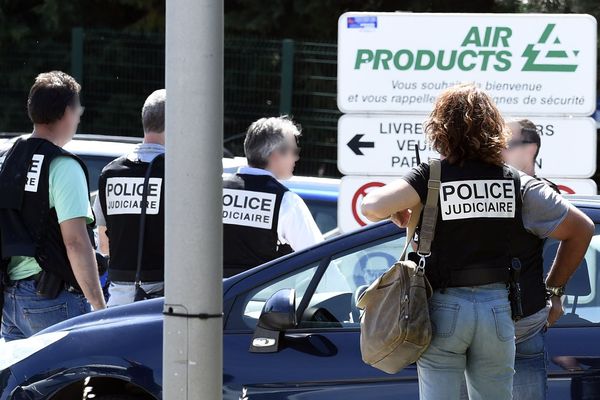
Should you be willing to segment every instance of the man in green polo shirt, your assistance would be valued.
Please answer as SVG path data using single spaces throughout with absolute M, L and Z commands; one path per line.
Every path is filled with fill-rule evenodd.
M 83 110 L 79 103 L 79 84 L 70 76 L 58 71 L 38 75 L 31 89 L 28 101 L 28 113 L 35 127 L 30 138 L 18 141 L 6 154 L 0 154 L 0 186 L 4 192 L 0 203 L 0 237 L 4 249 L 10 249 L 11 254 L 1 254 L 9 259 L 6 271 L 8 278 L 4 291 L 4 304 L 2 316 L 2 336 L 6 341 L 28 337 L 49 326 L 89 311 L 105 308 L 105 302 L 100 285 L 94 252 L 87 230 L 87 224 L 94 222 L 90 206 L 85 166 L 75 157 L 61 148 L 73 138 Z

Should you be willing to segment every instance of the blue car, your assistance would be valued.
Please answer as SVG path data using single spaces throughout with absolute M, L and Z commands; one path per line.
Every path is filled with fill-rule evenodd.
M 417 371 L 413 364 L 395 375 L 388 375 L 362 363 L 359 346 L 359 311 L 355 306 L 357 295 L 396 259 L 405 240 L 405 232 L 389 222 L 382 222 L 273 261 L 223 281 L 224 319 L 224 337 L 223 398 L 228 400 L 249 399 L 347 399 L 418 399 Z M 162 381 L 163 299 L 153 299 L 89 314 L 56 325 L 29 339 L 0 345 L 0 399 L 60 399 L 93 398 L 97 400 L 134 399 L 162 399 Z M 566 313 L 548 333 L 549 367 L 549 399 L 600 399 L 600 230 L 597 229 L 583 262 L 568 285 L 565 303 Z M 600 221 L 600 199 L 574 199 L 575 204 L 599 225 Z M 545 258 L 550 264 L 558 244 L 550 240 L 546 243 Z

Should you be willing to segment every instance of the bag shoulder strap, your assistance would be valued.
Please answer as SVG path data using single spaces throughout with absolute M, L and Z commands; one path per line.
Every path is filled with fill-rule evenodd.
M 428 189 L 426 203 L 424 207 L 422 224 L 420 230 L 418 253 L 421 257 L 428 257 L 431 253 L 431 245 L 434 238 L 436 223 L 437 224 L 439 192 L 441 184 L 441 164 L 439 159 L 430 159 L 429 163 L 430 167 L 430 174 L 428 184 Z
M 422 223 L 420 228 L 419 245 L 417 253 L 423 257 L 429 256 L 431 252 L 430 250 L 434 235 L 438 212 L 437 208 L 441 183 L 441 164 L 439 159 L 429 159 L 429 172 L 428 189 L 426 203 L 424 207 L 420 204 L 413 208 L 411 218 L 407 227 L 407 239 L 400 260 L 405 260 L 407 255 L 408 248 L 413 239 L 419 219 L 421 213 L 423 213 Z
M 143 251 L 145 236 L 145 226 L 147 210 L 147 201 L 149 181 L 154 162 L 160 159 L 164 158 L 164 154 L 158 154 L 149 164 L 144 179 L 142 197 L 141 211 L 139 229 L 137 261 L 135 279 L 135 285 L 140 287 L 141 281 L 141 274 Z
M 408 249 L 414 238 L 414 236 L 423 208 L 420 202 L 417 206 L 412 208 L 412 213 L 410 218 L 409 223 L 406 229 L 406 239 L 404 248 L 399 259 L 400 261 L 404 261 L 407 257 Z

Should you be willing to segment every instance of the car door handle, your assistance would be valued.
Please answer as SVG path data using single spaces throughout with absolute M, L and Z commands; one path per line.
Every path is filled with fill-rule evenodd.
M 335 356 L 338 352 L 337 347 L 332 341 L 323 335 L 312 333 L 289 333 L 284 335 L 285 346 L 289 347 L 301 352 L 323 357 Z
M 600 357 L 578 356 L 567 356 L 561 355 L 559 356 L 552 357 L 552 361 L 557 365 L 567 371 L 572 372 L 583 372 L 600 371 Z

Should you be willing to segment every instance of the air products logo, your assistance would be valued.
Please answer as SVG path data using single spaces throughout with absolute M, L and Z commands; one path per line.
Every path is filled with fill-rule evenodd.
M 572 55 L 562 48 L 559 37 L 553 32 L 556 24 L 548 24 L 537 43 L 527 45 L 522 55 L 527 59 L 521 71 L 550 72 L 575 72 L 579 65 L 572 63 L 574 58 L 578 56 L 580 50 L 571 50 Z
M 507 72 L 519 67 L 515 62 L 519 54 L 526 59 L 521 71 L 548 72 L 575 72 L 578 66 L 575 60 L 579 54 L 579 50 L 565 50 L 555 30 L 556 23 L 547 24 L 537 42 L 521 41 L 514 38 L 515 27 L 506 26 L 472 26 L 466 31 L 462 42 L 443 48 L 420 48 L 416 49 L 402 48 L 358 48 L 354 60 L 354 69 L 413 71 L 485 71 Z

